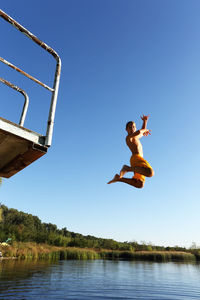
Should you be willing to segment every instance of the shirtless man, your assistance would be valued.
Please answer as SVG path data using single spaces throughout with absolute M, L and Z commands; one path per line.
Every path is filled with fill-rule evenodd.
M 155 174 L 152 168 L 148 162 L 143 158 L 143 151 L 142 146 L 140 140 L 140 138 L 144 136 L 148 136 L 150 133 L 151 135 L 150 130 L 146 129 L 147 122 L 149 117 L 149 115 L 145 116 L 144 114 L 141 118 L 143 120 L 143 124 L 141 129 L 140 130 L 136 130 L 136 124 L 132 121 L 128 122 L 126 125 L 126 130 L 128 134 L 126 138 L 126 143 L 130 150 L 131 150 L 132 154 L 130 161 L 130 166 L 124 165 L 121 170 L 119 176 L 117 173 L 112 180 L 108 182 L 108 184 L 116 182 L 123 182 L 128 184 L 137 188 L 142 188 L 144 185 L 145 181 L 145 177 L 151 177 Z M 126 178 L 122 177 L 128 172 L 134 172 L 134 176 L 131 178 Z

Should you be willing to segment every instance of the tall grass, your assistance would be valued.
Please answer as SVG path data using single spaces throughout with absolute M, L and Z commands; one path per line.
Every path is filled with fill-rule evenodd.
M 85 260 L 94 259 L 99 259 L 100 255 L 94 250 L 90 249 L 70 248 L 66 248 L 53 246 L 50 246 L 46 244 L 26 243 L 14 242 L 12 246 L 2 246 L 0 247 L 0 251 L 2 251 L 3 255 L 3 257 L 7 257 L 21 259 L 38 259 L 38 260 L 42 259 L 57 260 L 62 259 L 60 260 L 67 259 Z
M 115 251 L 111 252 L 107 252 L 103 254 L 103 258 L 113 259 L 134 260 L 154 261 L 157 262 L 178 261 L 183 261 L 181 262 L 190 261 L 195 261 L 196 259 L 195 255 L 194 255 L 190 253 L 183 252 L 169 251 L 140 251 L 136 252 L 124 251 Z
M 33 243 L 26 243 L 14 242 L 13 245 L 9 246 L 1 246 L 0 248 L 4 257 L 13 257 L 19 259 L 49 259 L 58 258 L 59 260 L 59 251 L 58 247 L 52 247 L 48 245 L 45 245 Z
M 135 252 L 131 251 L 119 251 L 103 250 L 85 249 L 70 247 L 65 248 L 61 247 L 51 246 L 46 244 L 26 243 L 14 242 L 12 246 L 4 247 L 0 246 L 0 250 L 3 254 L 4 257 L 13 257 L 18 259 L 35 260 L 67 260 L 71 259 L 78 260 L 108 259 L 115 260 L 141 260 L 159 262 L 177 261 L 186 262 L 200 260 L 200 254 L 191 253 L 174 251 L 139 251 Z
M 88 249 L 87 250 L 83 249 L 73 248 L 67 248 L 67 249 L 60 251 L 60 259 L 70 259 L 83 260 L 87 260 L 100 259 L 100 256 L 96 251 Z

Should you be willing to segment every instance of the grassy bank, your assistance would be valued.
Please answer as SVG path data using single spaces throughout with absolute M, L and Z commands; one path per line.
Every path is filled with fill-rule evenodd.
M 14 257 L 18 259 L 38 259 L 36 260 L 45 259 L 54 259 L 61 260 L 69 259 L 86 260 L 93 259 L 132 260 L 140 260 L 160 262 L 175 261 L 187 262 L 192 261 L 200 261 L 200 256 L 199 254 L 176 251 L 138 251 L 134 252 L 128 251 L 122 251 L 100 250 L 82 248 L 68 247 L 61 247 L 51 246 L 46 244 L 26 243 L 15 242 L 10 246 L 0 246 L 0 250 L 4 257 Z
M 113 251 L 111 252 L 105 252 L 105 258 L 109 259 L 113 259 L 134 260 L 151 261 L 158 262 L 179 261 L 185 262 L 188 261 L 196 261 L 196 257 L 195 255 L 191 253 L 171 251 L 139 251 L 135 252 L 123 251 L 121 252 L 117 251 Z
M 37 260 L 44 259 L 75 259 L 79 260 L 90 259 L 99 259 L 101 258 L 98 252 L 94 250 L 90 249 L 83 249 L 71 247 L 61 247 L 53 246 L 46 244 L 40 244 L 28 242 L 26 243 L 18 242 L 14 242 L 13 245 L 7 246 L 1 246 L 0 244 L 0 250 L 5 258 L 10 256 L 10 258 L 14 257 L 18 259 L 39 259 Z

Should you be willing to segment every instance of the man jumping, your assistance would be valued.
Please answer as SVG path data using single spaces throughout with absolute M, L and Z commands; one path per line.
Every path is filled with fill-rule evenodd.
M 145 116 L 144 114 L 141 118 L 143 120 L 143 124 L 141 129 L 140 130 L 136 130 L 136 126 L 135 122 L 131 121 L 129 121 L 126 125 L 126 130 L 128 134 L 126 138 L 126 143 L 132 153 L 132 155 L 130 159 L 130 164 L 131 166 L 124 165 L 121 170 L 120 174 L 116 174 L 112 180 L 107 183 L 110 184 L 116 182 L 123 182 L 128 184 L 137 188 L 141 188 L 144 187 L 145 179 L 145 177 L 151 177 L 155 174 L 152 168 L 148 162 L 143 158 L 143 149 L 140 140 L 141 137 L 151 135 L 150 130 L 146 129 L 147 122 L 149 117 L 149 115 Z M 126 178 L 122 177 L 128 172 L 133 172 L 134 176 L 131 178 Z

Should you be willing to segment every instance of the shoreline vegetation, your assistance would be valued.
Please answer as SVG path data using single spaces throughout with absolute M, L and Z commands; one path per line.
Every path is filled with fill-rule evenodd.
M 120 260 L 135 261 L 139 260 L 141 261 L 164 262 L 168 262 L 172 261 L 179 262 L 196 262 L 200 261 L 200 254 L 196 253 L 176 251 L 121 251 L 105 249 L 93 249 L 70 247 L 62 247 L 52 246 L 45 244 L 39 244 L 28 242 L 25 243 L 21 242 L 14 242 L 13 245 L 5 246 L 0 246 L 0 250 L 3 255 L 3 259 L 31 260 L 92 260 L 97 259 Z
M 96 259 L 125 260 L 137 260 L 163 262 L 173 261 L 190 262 L 200 261 L 200 251 L 194 243 L 190 249 L 178 246 L 172 247 L 157 246 L 149 243 L 125 242 L 118 242 L 111 239 L 99 238 L 89 235 L 85 236 L 81 234 L 68 231 L 66 227 L 59 230 L 55 224 L 47 223 L 42 223 L 38 217 L 14 209 L 10 209 L 3 205 L 0 205 L 0 253 L 1 251 L 4 259 L 16 259 L 20 260 L 25 259 L 38 260 L 47 259 L 49 260 L 54 259 L 58 260 L 71 259 L 83 260 Z

